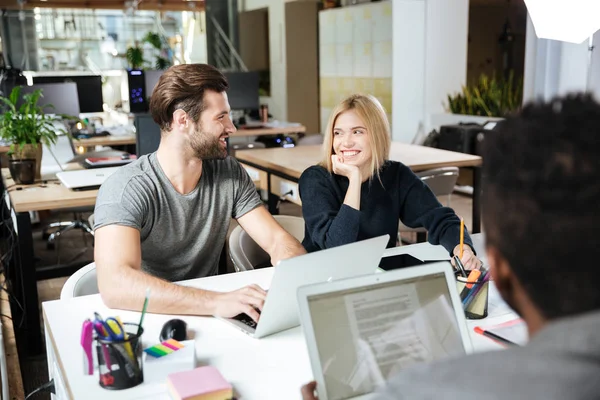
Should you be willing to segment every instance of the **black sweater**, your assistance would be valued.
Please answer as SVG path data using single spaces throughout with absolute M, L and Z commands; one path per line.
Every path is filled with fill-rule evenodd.
M 350 182 L 346 177 L 330 173 L 322 166 L 313 166 L 304 171 L 299 181 L 299 190 L 302 202 L 303 217 L 305 221 L 305 237 L 302 243 L 306 250 L 310 252 L 333 247 L 386 234 L 391 235 L 387 248 L 396 246 L 399 223 L 400 219 L 407 227 L 425 227 L 428 232 L 428 239 L 431 244 L 442 244 L 450 254 L 459 241 L 460 229 L 460 220 L 452 209 L 441 205 L 428 186 L 407 167 L 399 162 L 386 161 L 380 170 L 381 183 L 376 175 L 362 184 L 361 191 L 360 211 L 348 206 L 343 203 Z M 472 248 L 472 242 L 465 228 L 464 242 Z

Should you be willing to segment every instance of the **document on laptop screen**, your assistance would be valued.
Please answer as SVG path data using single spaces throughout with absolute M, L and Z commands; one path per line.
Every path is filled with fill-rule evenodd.
M 407 280 L 379 284 L 316 296 L 309 300 L 310 311 L 328 398 L 333 400 L 344 399 L 371 393 L 396 373 L 417 363 L 426 362 L 465 353 L 444 275 L 438 274 Z

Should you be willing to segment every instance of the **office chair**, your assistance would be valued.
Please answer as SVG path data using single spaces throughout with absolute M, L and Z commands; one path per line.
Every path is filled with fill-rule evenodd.
M 64 166 L 69 163 L 75 163 L 82 162 L 89 157 L 105 157 L 120 156 L 126 152 L 110 149 L 85 153 L 80 155 L 76 154 L 72 139 L 67 135 L 59 135 L 56 144 L 50 147 L 45 145 L 42 155 L 42 179 L 47 180 L 51 180 L 56 179 L 55 174 L 63 170 Z M 54 249 L 57 240 L 63 233 L 73 229 L 79 229 L 86 233 L 93 235 L 93 231 L 87 220 L 83 218 L 82 213 L 91 211 L 93 207 L 72 208 L 73 216 L 73 220 L 55 222 L 48 225 L 43 229 L 42 234 L 43 239 L 47 241 L 46 245 L 48 249 Z
M 60 298 L 61 300 L 76 297 L 100 293 L 99 292 L 97 281 L 96 267 L 94 262 L 86 265 L 78 270 L 67 279 L 61 291 Z
M 270 261 L 270 256 L 238 225 L 231 233 L 229 237 L 229 254 L 234 266 L 236 272 L 238 272 L 271 266 Z M 303 241 L 305 225 L 303 218 L 294 216 L 280 215 L 272 215 L 282 227 L 299 241 Z
M 450 208 L 451 198 L 459 173 L 459 167 L 443 167 L 417 172 L 415 174 L 422 179 L 421 180 L 427 184 L 434 194 L 438 197 L 447 196 L 446 202 L 442 203 Z M 417 242 L 425 242 L 427 239 L 427 230 L 423 227 L 411 228 L 405 225 L 400 220 L 398 234 L 398 242 L 400 242 L 400 232 L 414 232 L 417 236 Z

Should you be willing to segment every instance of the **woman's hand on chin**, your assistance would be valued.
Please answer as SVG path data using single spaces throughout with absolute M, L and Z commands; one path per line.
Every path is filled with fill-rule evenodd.
M 362 178 L 360 169 L 358 166 L 352 165 L 345 163 L 342 155 L 335 154 L 331 155 L 333 170 L 335 174 L 347 177 L 349 179 L 358 179 L 359 182 L 362 182 Z

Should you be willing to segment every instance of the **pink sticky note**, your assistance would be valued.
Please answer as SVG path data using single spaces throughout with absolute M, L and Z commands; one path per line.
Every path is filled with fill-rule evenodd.
M 212 394 L 223 393 L 223 399 L 230 399 L 233 395 L 232 387 L 215 367 L 209 366 L 204 366 L 188 371 L 179 372 L 168 375 L 167 382 L 169 389 L 174 398 L 182 400 L 197 398 L 201 398 L 200 396 L 212 393 Z

